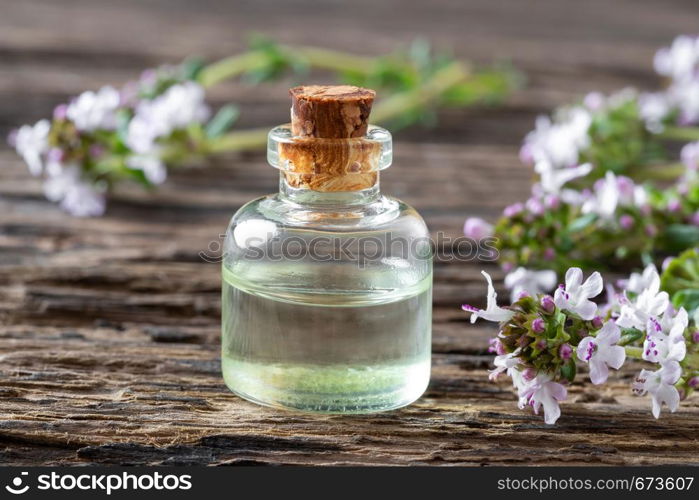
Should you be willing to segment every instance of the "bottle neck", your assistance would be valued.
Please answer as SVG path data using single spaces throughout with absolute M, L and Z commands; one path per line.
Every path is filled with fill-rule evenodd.
M 279 196 L 283 199 L 301 205 L 318 208 L 333 208 L 340 209 L 344 207 L 355 207 L 365 205 L 377 201 L 381 196 L 379 184 L 379 175 L 376 176 L 376 183 L 369 188 L 355 191 L 329 192 L 317 191 L 304 187 L 293 187 L 287 182 L 284 172 L 280 172 Z

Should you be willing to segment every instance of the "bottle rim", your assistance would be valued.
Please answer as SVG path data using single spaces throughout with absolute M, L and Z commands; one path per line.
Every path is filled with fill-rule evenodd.
M 270 165 L 282 171 L 294 174 L 299 172 L 292 161 L 283 157 L 280 153 L 283 145 L 296 146 L 300 148 L 312 148 L 318 151 L 326 150 L 332 152 L 340 147 L 350 149 L 375 149 L 376 153 L 367 156 L 365 161 L 360 165 L 351 166 L 354 171 L 364 173 L 381 171 L 391 166 L 392 162 L 392 137 L 389 131 L 375 125 L 368 125 L 366 136 L 354 138 L 332 139 L 294 136 L 290 124 L 283 124 L 271 129 L 268 135 L 267 160 Z M 354 173 L 352 170 L 346 173 Z

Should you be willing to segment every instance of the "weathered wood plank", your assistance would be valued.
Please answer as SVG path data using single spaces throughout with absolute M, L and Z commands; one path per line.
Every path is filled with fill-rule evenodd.
M 507 382 L 489 383 L 487 341 L 495 330 L 487 325 L 471 326 L 459 307 L 462 302 L 483 303 L 484 284 L 477 264 L 466 262 L 439 262 L 435 268 L 433 380 L 425 396 L 409 408 L 372 417 L 310 416 L 258 407 L 231 395 L 221 381 L 219 360 L 219 266 L 203 262 L 198 254 L 218 239 L 232 213 L 244 202 L 274 190 L 277 172 L 266 166 L 262 154 L 233 155 L 173 172 L 167 183 L 154 194 L 125 186 L 115 195 L 105 218 L 82 220 L 69 218 L 43 199 L 40 185 L 6 146 L 0 144 L 0 464 L 447 464 L 698 464 L 699 400 L 690 398 L 677 413 L 653 421 L 647 400 L 631 396 L 628 386 L 639 366 L 626 366 L 603 390 L 574 383 L 557 427 L 546 426 L 540 418 L 520 410 Z M 470 2 L 356 2 L 339 17 L 335 5 L 303 0 L 287 4 L 126 0 L 122 2 L 24 0 L 5 3 L 0 16 L 0 136 L 20 124 L 48 115 L 53 106 L 81 90 L 132 79 L 144 68 L 199 53 L 213 59 L 244 48 L 244 34 L 252 30 L 272 33 L 282 42 L 325 45 L 370 54 L 392 50 L 420 33 L 462 57 L 482 62 L 509 58 L 527 74 L 528 84 L 501 108 L 444 111 L 436 128 L 417 127 L 396 133 L 396 164 L 381 177 L 384 190 L 412 204 L 423 213 L 433 233 L 457 237 L 467 214 L 495 218 L 504 205 L 527 196 L 531 172 L 517 161 L 517 147 L 537 114 L 594 90 L 611 91 L 631 84 L 651 88 L 657 84 L 650 64 L 654 50 L 678 33 L 696 31 L 697 6 L 690 0 L 666 2 L 604 1 Z M 287 120 L 286 80 L 261 89 L 237 83 L 224 84 L 212 91 L 214 105 L 233 100 L 242 106 L 241 127 L 271 125 Z M 332 18 L 333 36 L 304 27 L 324 25 Z M 498 283 L 503 273 L 488 265 Z

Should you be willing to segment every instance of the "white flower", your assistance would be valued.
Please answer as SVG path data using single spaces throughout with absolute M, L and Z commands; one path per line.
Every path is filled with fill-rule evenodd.
M 607 321 L 594 337 L 590 336 L 583 338 L 580 342 L 577 348 L 577 355 L 580 360 L 589 364 L 590 372 L 590 378 L 593 384 L 598 385 L 604 383 L 608 377 L 608 366 L 618 370 L 624 363 L 626 355 L 624 348 L 620 346 L 616 345 L 620 338 L 621 334 L 619 327 L 612 321 Z
M 652 413 L 655 418 L 659 418 L 662 405 L 664 402 L 671 412 L 675 412 L 679 406 L 680 396 L 678 390 L 674 385 L 679 379 L 682 372 L 673 365 L 661 366 L 661 368 L 655 371 L 643 369 L 637 378 L 633 386 L 634 391 L 640 395 L 650 392 L 652 399 Z
M 120 95 L 117 90 L 109 86 L 104 86 L 97 93 L 90 91 L 84 92 L 69 104 L 66 113 L 67 118 L 73 122 L 78 130 L 85 131 L 93 131 L 98 129 L 107 130 L 112 130 L 116 128 L 116 111 L 120 103 Z
M 60 205 L 65 211 L 74 216 L 79 217 L 94 217 L 103 215 L 106 207 L 106 202 L 104 193 L 96 189 L 91 185 L 85 182 L 79 182 L 74 185 L 66 194 Z
M 525 137 L 522 154 L 523 157 L 536 165 L 546 163 L 557 169 L 575 166 L 578 162 L 580 151 L 588 147 L 590 139 L 587 132 L 592 120 L 590 112 L 581 106 L 560 111 L 555 124 L 546 116 L 539 116 L 536 121 L 536 128 Z
M 644 121 L 648 130 L 654 133 L 659 133 L 663 131 L 663 122 L 674 108 L 668 94 L 661 92 L 656 93 L 645 93 L 640 95 L 638 100 L 639 114 Z
M 643 186 L 636 186 L 631 178 L 623 176 L 616 176 L 612 171 L 607 171 L 604 179 L 599 179 L 594 186 L 594 195 L 587 199 L 583 204 L 582 209 L 583 213 L 594 213 L 605 219 L 613 219 L 618 206 L 643 206 L 647 201 L 647 195 Z
M 157 154 L 146 154 L 142 155 L 132 155 L 127 158 L 126 163 L 129 167 L 140 170 L 142 170 L 147 180 L 153 184 L 162 184 L 165 180 L 167 176 L 167 169 Z
M 475 217 L 471 217 L 466 219 L 464 226 L 464 235 L 467 237 L 475 240 L 479 240 L 493 235 L 494 228 L 493 225 L 480 218 Z
M 511 290 L 511 298 L 512 302 L 516 301 L 520 294 L 525 292 L 532 296 L 540 293 L 549 291 L 555 287 L 557 278 L 555 272 L 550 270 L 536 271 L 527 269 L 523 267 L 519 267 L 506 275 L 504 281 L 505 286 Z
M 669 307 L 660 319 L 653 318 L 649 318 L 646 328 L 646 338 L 644 343 L 642 356 L 644 360 L 656 363 L 676 363 L 679 370 L 679 362 L 683 360 L 686 354 L 686 345 L 684 337 L 684 333 L 688 325 L 688 313 L 684 308 L 680 308 L 677 313 L 673 316 L 671 306 L 667 306 Z
M 138 114 L 133 117 L 128 126 L 127 133 L 126 142 L 130 149 L 136 153 L 142 155 L 150 155 L 157 151 L 157 146 L 154 144 L 158 137 L 163 131 L 156 128 L 155 124 L 149 121 L 149 117 L 144 114 Z
M 487 302 L 487 306 L 485 310 L 478 309 L 472 306 L 464 304 L 462 309 L 471 313 L 471 323 L 474 323 L 480 317 L 486 320 L 497 322 L 509 321 L 515 313 L 513 311 L 502 308 L 497 305 L 497 295 L 493 286 L 491 276 L 486 272 L 481 270 L 481 273 L 486 279 L 488 283 Z
M 554 302 L 556 306 L 560 308 L 576 314 L 585 320 L 591 320 L 595 315 L 597 311 L 597 305 L 589 299 L 598 295 L 603 290 L 603 282 L 599 272 L 595 272 L 582 284 L 583 275 L 581 269 L 577 268 L 570 268 L 566 273 L 565 279 L 566 281 L 565 286 L 561 285 L 555 292 L 554 297 Z
M 136 153 L 145 154 L 151 152 L 154 143 L 157 138 L 167 136 L 175 130 L 182 129 L 194 123 L 201 123 L 209 117 L 209 110 L 204 101 L 205 94 L 203 89 L 199 84 L 189 81 L 179 84 L 173 85 L 163 94 L 150 101 L 143 101 L 137 106 L 135 115 L 129 124 L 127 135 L 127 145 Z
M 681 124 L 693 124 L 699 122 L 699 77 L 692 80 L 677 82 L 668 89 L 668 93 L 680 112 L 679 120 Z
M 654 66 L 656 71 L 661 75 L 670 77 L 676 80 L 681 80 L 694 77 L 699 61 L 699 38 L 694 38 L 684 35 L 680 35 L 674 40 L 671 47 L 660 49 L 656 54 L 654 60 Z
M 639 294 L 653 283 L 656 275 L 659 275 L 654 264 L 649 264 L 642 273 L 632 272 L 628 280 L 622 281 L 619 284 L 628 292 Z
M 684 146 L 681 151 L 681 160 L 688 170 L 694 171 L 699 170 L 699 141 L 695 142 L 689 143 Z
M 667 309 L 669 302 L 668 292 L 660 291 L 660 278 L 655 268 L 649 271 L 646 267 L 647 274 L 646 279 L 646 286 L 633 300 L 628 298 L 625 291 L 625 300 L 621 307 L 619 319 L 615 322 L 621 327 L 626 328 L 636 328 L 643 331 L 650 317 L 658 316 Z
M 14 146 L 17 152 L 26 162 L 30 172 L 33 176 L 37 176 L 41 174 L 43 168 L 42 155 L 48 151 L 48 136 L 50 129 L 50 122 L 44 119 L 37 122 L 34 126 L 26 125 L 22 126 L 17 132 L 14 138 Z
M 47 167 L 47 175 L 44 185 L 44 194 L 50 201 L 59 202 L 62 209 L 74 216 L 80 217 L 99 216 L 104 214 L 106 203 L 104 193 L 81 179 L 79 167 L 73 165 L 65 166 L 53 161 Z
M 567 395 L 567 389 L 561 384 L 553 381 L 549 374 L 539 374 L 533 380 L 524 383 L 519 392 L 519 407 L 531 406 L 537 415 L 542 405 L 544 410 L 544 419 L 547 424 L 555 424 L 561 413 L 558 402 L 566 399 Z
M 592 164 L 586 163 L 581 165 L 557 169 L 545 162 L 539 162 L 534 169 L 540 174 L 540 180 L 539 185 L 543 193 L 550 194 L 557 194 L 562 193 L 562 186 L 571 180 L 588 175 L 592 169 Z
M 517 357 L 521 350 L 521 348 L 517 348 L 514 352 L 496 356 L 494 360 L 495 369 L 489 372 L 489 378 L 491 381 L 496 379 L 501 373 L 506 372 L 509 376 L 513 377 L 513 381 L 516 376 L 515 372 L 519 373 L 516 367 L 520 362 L 519 358 Z

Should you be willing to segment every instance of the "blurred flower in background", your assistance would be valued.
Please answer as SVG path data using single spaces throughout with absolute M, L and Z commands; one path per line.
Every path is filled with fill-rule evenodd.
M 41 120 L 33 126 L 25 125 L 10 135 L 10 142 L 25 161 L 32 175 L 43 177 L 46 197 L 74 216 L 98 216 L 104 214 L 108 192 L 123 181 L 135 181 L 149 188 L 165 182 L 168 167 L 221 152 L 263 148 L 266 144 L 268 128 L 228 132 L 238 116 L 238 108 L 229 104 L 212 113 L 205 101 L 207 88 L 221 81 L 239 76 L 254 84 L 277 78 L 288 72 L 305 76 L 310 68 L 334 71 L 343 83 L 376 88 L 383 96 L 371 114 L 377 123 L 388 121 L 397 126 L 435 120 L 435 110 L 440 106 L 468 106 L 476 104 L 497 104 L 520 82 L 519 75 L 507 66 L 475 70 L 445 54 L 434 54 L 425 40 L 416 40 L 407 51 L 376 57 L 365 57 L 319 48 L 282 46 L 259 36 L 253 40 L 249 51 L 206 65 L 197 60 L 146 70 L 137 81 L 127 82 L 120 90 L 108 85 L 96 91 L 87 91 L 54 109 L 53 120 Z

